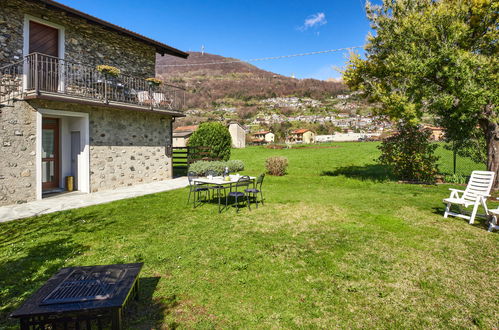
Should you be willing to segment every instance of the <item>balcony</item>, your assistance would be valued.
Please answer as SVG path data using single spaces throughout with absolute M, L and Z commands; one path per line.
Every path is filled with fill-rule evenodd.
M 38 98 L 95 105 L 100 105 L 126 109 L 165 112 L 179 115 L 185 104 L 185 89 L 163 83 L 159 86 L 151 86 L 145 79 L 122 74 L 115 77 L 107 76 L 100 72 L 94 67 L 77 63 L 38 53 L 34 53 L 25 57 L 22 61 L 0 68 L 0 106 L 15 100 L 25 100 Z

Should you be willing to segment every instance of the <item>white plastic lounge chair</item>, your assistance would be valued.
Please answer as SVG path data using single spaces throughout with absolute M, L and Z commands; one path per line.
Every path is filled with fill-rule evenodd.
M 473 224 L 480 204 L 485 208 L 486 216 L 490 215 L 486 204 L 486 200 L 490 193 L 494 181 L 495 173 L 490 171 L 473 171 L 467 186 L 465 190 L 450 189 L 451 191 L 450 197 L 443 200 L 443 202 L 447 204 L 444 215 L 446 219 L 449 215 L 458 217 L 469 220 L 469 224 Z M 473 209 L 471 215 L 463 214 L 465 213 L 462 209 L 463 205 L 465 209 L 473 205 Z M 459 205 L 459 213 L 451 212 L 450 210 L 452 204 Z

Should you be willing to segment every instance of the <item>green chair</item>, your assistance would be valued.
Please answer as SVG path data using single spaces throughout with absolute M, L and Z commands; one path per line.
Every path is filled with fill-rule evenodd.
M 262 174 L 258 176 L 258 177 L 254 183 L 253 188 L 245 189 L 245 192 L 255 200 L 256 206 L 258 209 L 258 203 L 261 202 L 263 206 L 264 204 L 264 199 L 262 190 L 262 186 L 264 179 L 265 175 L 263 172 Z M 260 193 L 260 201 L 258 200 L 258 196 Z

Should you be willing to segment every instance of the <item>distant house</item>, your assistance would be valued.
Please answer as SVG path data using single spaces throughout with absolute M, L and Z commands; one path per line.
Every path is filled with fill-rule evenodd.
M 252 135 L 252 142 L 256 144 L 262 144 L 273 143 L 275 139 L 275 134 L 269 131 L 259 131 L 261 132 L 257 132 Z
M 435 126 L 427 125 L 426 126 L 425 124 L 424 129 L 427 129 L 431 131 L 430 140 L 435 141 L 440 141 L 444 139 L 445 133 L 444 128 Z
M 197 130 L 198 126 L 196 125 L 192 125 L 190 126 L 181 126 L 176 128 L 173 132 L 173 147 L 186 147 L 189 139 L 192 134 Z
M 318 135 L 314 138 L 316 142 L 338 142 L 359 141 L 366 141 L 375 139 L 379 137 L 380 133 L 357 133 L 351 132 L 349 133 L 336 133 L 333 135 Z
M 299 129 L 291 131 L 291 133 L 287 138 L 287 143 L 296 144 L 308 144 L 315 143 L 315 133 L 308 129 Z
M 237 123 L 230 123 L 229 126 L 229 131 L 231 136 L 232 142 L 232 147 L 235 148 L 245 148 L 246 138 L 246 132 L 244 128 L 240 125 Z

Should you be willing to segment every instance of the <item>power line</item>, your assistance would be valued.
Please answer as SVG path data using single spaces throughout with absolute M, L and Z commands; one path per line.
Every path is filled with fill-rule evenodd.
M 275 60 L 289 58 L 305 56 L 321 54 L 355 49 L 359 48 L 363 48 L 365 46 L 353 46 L 349 47 L 334 49 L 319 51 L 305 53 L 286 55 L 270 57 L 259 58 L 244 60 L 238 60 L 214 62 L 199 63 L 181 64 L 162 64 L 157 66 L 166 67 L 177 67 L 196 66 L 213 65 L 220 64 L 243 63 L 262 61 L 271 60 Z

